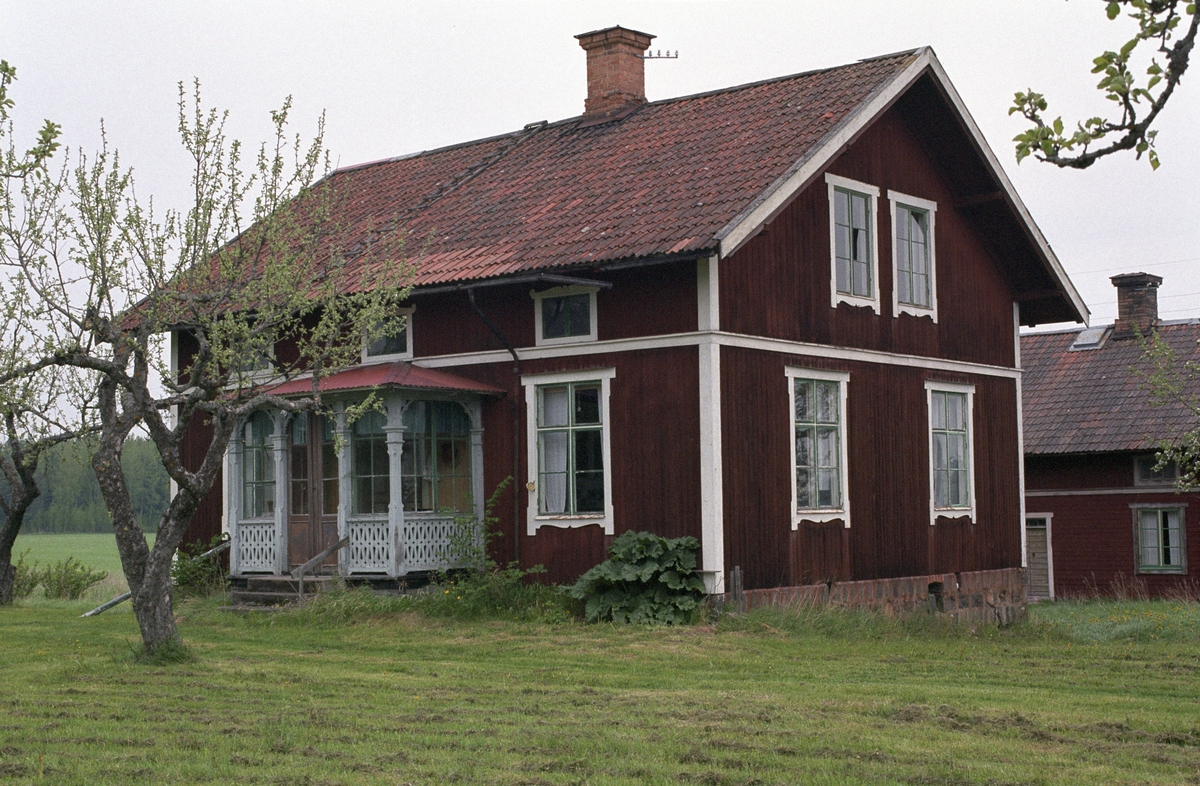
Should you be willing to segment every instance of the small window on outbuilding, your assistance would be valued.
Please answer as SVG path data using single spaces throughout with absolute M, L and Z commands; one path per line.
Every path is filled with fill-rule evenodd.
M 1184 516 L 1185 506 L 1155 507 L 1136 506 L 1134 512 L 1137 547 L 1137 559 L 1138 571 L 1142 573 L 1186 573 Z

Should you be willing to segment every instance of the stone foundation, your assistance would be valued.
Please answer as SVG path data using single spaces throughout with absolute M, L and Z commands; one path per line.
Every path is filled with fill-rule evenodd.
M 923 613 L 939 613 L 965 623 L 1007 625 L 1025 616 L 1027 589 L 1024 570 L 1020 568 L 1005 569 L 846 582 L 732 592 L 712 598 L 742 611 L 758 607 L 821 606 L 825 605 L 882 612 L 890 616 Z

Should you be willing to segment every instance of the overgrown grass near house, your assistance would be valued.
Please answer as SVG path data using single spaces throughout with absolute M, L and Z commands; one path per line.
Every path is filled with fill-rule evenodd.
M 6 665 L 0 688 L 0 783 L 518 784 L 1139 784 L 1200 783 L 1200 638 L 1195 605 L 1090 603 L 1035 607 L 1030 624 L 980 632 L 921 619 L 905 622 L 842 612 L 758 612 L 706 626 L 653 628 L 627 626 L 439 620 L 342 597 L 342 615 L 311 611 L 241 617 L 218 611 L 215 598 L 180 604 L 181 629 L 198 660 L 159 668 L 134 661 L 137 631 L 130 614 L 77 619 L 86 604 L 0 609 Z M 1128 626 L 1148 614 L 1180 621 L 1166 637 Z

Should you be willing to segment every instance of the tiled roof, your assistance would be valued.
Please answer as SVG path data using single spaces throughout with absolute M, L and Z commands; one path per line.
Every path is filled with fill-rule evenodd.
M 1183 404 L 1169 403 L 1157 406 L 1151 405 L 1144 380 L 1130 369 L 1148 370 L 1141 343 L 1136 340 L 1113 341 L 1110 336 L 1099 349 L 1070 351 L 1079 331 L 1022 335 L 1024 446 L 1026 454 L 1052 454 L 1152 450 L 1162 441 L 1197 426 L 1196 418 Z M 1173 348 L 1181 361 L 1200 361 L 1200 321 L 1192 320 L 1185 323 L 1164 324 L 1157 328 L 1162 339 Z
M 404 362 L 359 365 L 325 377 L 318 383 L 322 392 L 393 388 L 468 392 L 482 394 L 503 395 L 502 389 L 435 369 L 424 368 Z M 312 384 L 311 377 L 288 381 L 270 391 L 276 395 L 302 395 L 311 393 Z
M 427 286 L 565 266 L 706 251 L 718 246 L 718 232 L 754 203 L 756 199 L 919 55 L 918 50 L 699 95 L 648 103 L 621 120 L 590 125 L 585 117 L 531 126 L 519 132 L 406 157 L 338 170 L 328 179 L 347 200 L 340 218 L 348 228 L 350 241 L 384 225 L 407 232 L 410 256 L 429 237 L 415 283 Z

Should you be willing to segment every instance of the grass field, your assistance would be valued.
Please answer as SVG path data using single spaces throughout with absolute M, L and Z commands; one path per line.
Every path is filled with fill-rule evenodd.
M 440 622 L 413 614 L 359 615 L 356 622 L 333 622 L 320 609 L 246 618 L 227 614 L 209 599 L 180 605 L 181 628 L 198 661 L 155 668 L 131 658 L 139 636 L 129 613 L 78 619 L 86 604 L 28 605 L 0 610 L 6 669 L 0 685 L 0 782 L 87 784 L 105 783 L 422 784 L 918 784 L 943 786 L 1038 784 L 1200 784 L 1200 606 L 1163 603 L 1063 604 L 1035 609 L 1032 622 L 1004 631 L 969 631 L 926 624 L 901 625 L 861 615 L 759 613 L 706 626 L 664 629 L 563 624 Z
M 24 552 L 28 551 L 25 558 L 27 564 L 37 562 L 43 565 L 56 563 L 69 557 L 74 557 L 85 565 L 109 573 L 107 579 L 89 590 L 87 596 L 89 600 L 106 599 L 127 590 L 114 535 L 110 533 L 79 533 L 39 534 L 19 534 L 14 545 L 13 556 L 14 562 Z M 153 546 L 154 534 L 147 534 L 148 543 Z

